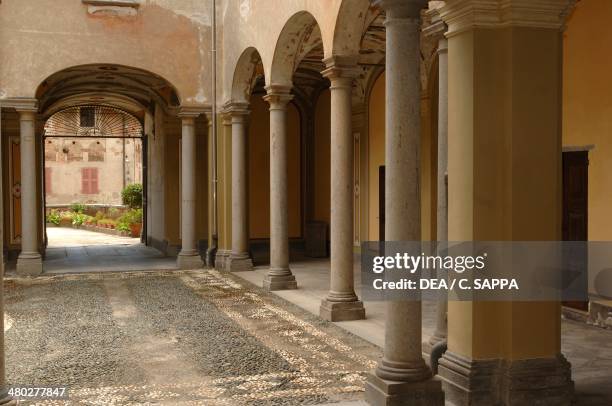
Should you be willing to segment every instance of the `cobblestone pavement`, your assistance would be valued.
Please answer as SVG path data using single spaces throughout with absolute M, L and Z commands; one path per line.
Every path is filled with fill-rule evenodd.
M 57 385 L 69 387 L 70 401 L 30 401 L 22 404 L 111 405 L 309 405 L 361 399 L 366 373 L 374 367 L 381 352 L 376 347 L 336 327 L 253 286 L 245 286 L 232 276 L 214 271 L 158 271 L 44 276 L 34 279 L 5 279 L 7 376 L 10 386 L 42 386 Z

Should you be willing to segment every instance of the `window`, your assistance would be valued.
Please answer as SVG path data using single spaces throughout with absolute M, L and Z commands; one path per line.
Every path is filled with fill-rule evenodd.
M 81 168 L 81 179 L 82 187 L 81 194 L 99 194 L 98 179 L 98 168 Z
M 95 125 L 95 111 L 94 107 L 80 107 L 80 127 L 94 127 Z
M 45 167 L 45 174 L 44 172 L 45 180 L 45 192 L 48 196 L 52 194 L 52 168 L 50 167 Z

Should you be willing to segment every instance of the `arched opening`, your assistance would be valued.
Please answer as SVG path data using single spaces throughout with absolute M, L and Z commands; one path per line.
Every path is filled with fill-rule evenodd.
M 142 195 L 138 196 L 142 187 L 144 175 L 143 124 L 134 116 L 122 110 L 106 105 L 80 105 L 65 108 L 54 113 L 46 120 L 42 137 L 44 148 L 43 174 L 44 178 L 45 244 L 51 257 L 60 248 L 86 245 L 91 246 L 115 243 L 134 244 L 147 241 L 141 231 L 146 207 L 142 207 Z M 109 235 L 124 238 L 113 238 Z M 133 200 L 140 198 L 140 202 Z
M 96 64 L 73 67 L 55 73 L 42 82 L 36 92 L 39 114 L 34 127 L 35 148 L 32 159 L 36 174 L 36 185 L 33 203 L 36 228 L 31 234 L 44 258 L 42 269 L 46 272 L 68 272 L 92 270 L 80 259 L 73 261 L 68 255 L 74 252 L 86 253 L 87 249 L 67 250 L 65 245 L 59 251 L 53 237 L 48 238 L 47 226 L 61 225 L 73 232 L 97 232 L 94 245 L 107 239 L 131 237 L 126 246 L 138 255 L 165 259 L 167 268 L 173 262 L 164 255 L 174 255 L 180 246 L 179 221 L 179 194 L 172 191 L 172 186 L 179 184 L 179 169 L 174 163 L 179 162 L 180 120 L 174 114 L 181 101 L 174 87 L 164 79 L 150 72 L 119 65 Z M 22 196 L 16 188 L 8 202 L 7 215 L 11 226 L 5 229 L 5 243 L 11 260 L 20 252 L 22 239 Z M 19 132 L 9 133 L 3 141 L 7 167 L 5 183 L 19 186 L 21 154 Z M 19 129 L 19 116 L 8 115 L 9 126 Z M 142 268 L 142 264 L 135 265 L 119 261 L 120 269 Z M 205 234 L 207 225 L 198 221 L 198 234 Z M 107 249 L 106 254 L 122 255 L 127 260 L 131 255 Z M 127 206 L 123 191 L 136 197 Z M 196 121 L 198 132 L 203 130 L 202 118 Z M 141 249 L 142 245 L 153 246 L 156 250 Z M 92 264 L 101 260 L 90 257 Z

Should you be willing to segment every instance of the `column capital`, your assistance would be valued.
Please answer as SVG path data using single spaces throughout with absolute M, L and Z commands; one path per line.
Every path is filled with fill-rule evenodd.
M 245 102 L 239 102 L 229 101 L 223 105 L 223 113 L 232 117 L 232 119 L 235 117 L 247 117 L 250 113 L 249 107 L 249 103 Z
M 267 94 L 262 98 L 270 104 L 270 109 L 285 109 L 288 103 L 293 99 L 293 95 L 291 93 L 291 86 L 281 85 L 277 85 L 273 84 L 265 87 Z
M 422 31 L 425 36 L 436 38 L 443 38 L 448 28 L 446 24 L 442 18 L 440 12 L 440 7 L 427 10 L 425 14 L 426 18 L 424 22 Z
M 202 114 L 205 114 L 210 111 L 210 106 L 197 106 L 183 105 L 178 108 L 177 116 L 184 119 L 190 119 L 188 118 L 194 119 L 198 117 Z
M 0 100 L 0 107 L 7 108 L 14 108 L 17 112 L 22 113 L 38 113 L 38 101 L 36 98 L 18 97 L 13 98 L 8 98 Z
M 382 8 L 387 13 L 387 19 L 406 18 L 420 18 L 421 11 L 427 7 L 428 0 L 372 0 L 372 4 L 376 7 Z
M 358 56 L 344 56 L 336 55 L 322 60 L 326 67 L 321 73 L 323 77 L 329 78 L 332 83 L 334 80 L 341 79 L 346 81 L 350 84 L 354 78 L 355 78 L 359 75 L 360 71 L 358 64 Z
M 575 4 L 577 0 L 447 0 L 444 6 L 440 8 L 441 17 L 448 26 L 447 38 L 470 29 L 481 28 L 524 27 L 554 29 L 560 30 L 564 28 L 567 17 Z

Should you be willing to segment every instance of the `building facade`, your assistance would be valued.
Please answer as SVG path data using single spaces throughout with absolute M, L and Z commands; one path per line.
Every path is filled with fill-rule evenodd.
M 2 0 L 0 7 L 0 87 L 5 250 L 19 252 L 18 273 L 36 275 L 43 271 L 43 154 L 44 127 L 55 113 L 81 106 L 109 106 L 137 118 L 146 141 L 145 164 L 147 243 L 176 258 L 180 268 L 198 268 L 206 264 L 230 271 L 251 269 L 261 251 L 270 268 L 263 287 L 271 290 L 296 288 L 299 284 L 290 270 L 290 253 L 322 238 L 330 244 L 331 284 L 328 298 L 321 303 L 320 316 L 332 321 L 363 319 L 365 310 L 353 287 L 354 256 L 362 241 L 390 240 L 509 241 L 610 240 L 607 211 L 612 201 L 612 179 L 607 175 L 610 119 L 608 103 L 612 82 L 605 75 L 612 62 L 602 53 L 612 32 L 606 20 L 612 13 L 608 0 L 375 0 L 217 0 L 214 17 L 211 0 Z M 572 389 L 571 368 L 560 350 L 561 305 L 557 302 L 448 302 L 435 336 L 421 346 L 421 302 L 388 303 L 385 355 L 366 386 L 366 399 L 372 404 L 443 404 L 443 398 L 458 405 L 521 404 L 570 405 Z M 588 154 L 588 178 L 576 192 L 583 198 L 570 214 L 564 204 L 564 170 L 575 171 L 575 166 L 564 165 L 574 153 Z M 434 378 L 422 355 L 442 340 L 449 346 Z M 309 232 L 315 223 L 327 227 L 325 235 Z M 80 144 L 83 156 L 100 147 Z

